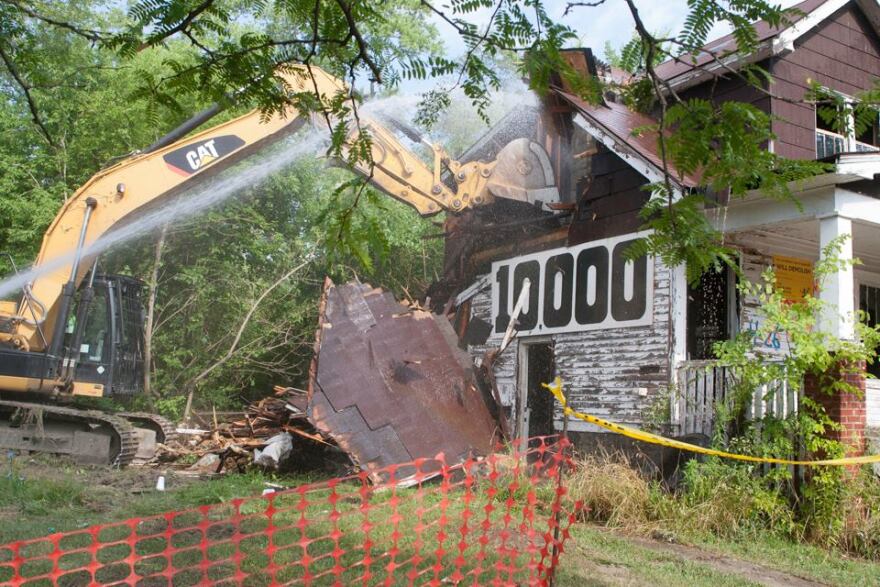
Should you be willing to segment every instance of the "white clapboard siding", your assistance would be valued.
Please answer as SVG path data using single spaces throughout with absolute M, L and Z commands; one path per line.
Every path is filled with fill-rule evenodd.
M 571 405 L 575 409 L 620 423 L 641 426 L 645 412 L 668 382 L 668 328 L 670 284 L 670 273 L 661 261 L 654 259 L 652 321 L 647 325 L 555 334 L 548 337 L 554 345 L 555 373 L 562 378 Z M 530 337 L 518 336 L 495 364 L 495 375 L 504 406 L 515 414 L 517 397 L 517 346 L 520 341 L 527 343 Z M 485 288 L 471 298 L 471 315 L 491 323 L 491 288 Z M 486 344 L 468 346 L 468 352 L 477 360 L 485 351 L 498 345 L 497 340 L 489 340 Z M 570 430 L 580 430 L 580 422 L 570 425 Z M 557 409 L 557 420 L 561 422 L 561 409 Z
M 868 379 L 866 382 L 866 423 L 868 427 L 875 427 L 880 428 L 880 380 L 876 379 Z

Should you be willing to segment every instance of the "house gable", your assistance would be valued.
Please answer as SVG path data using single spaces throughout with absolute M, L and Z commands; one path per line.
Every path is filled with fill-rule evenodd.
M 649 181 L 614 152 L 603 145 L 599 145 L 591 160 L 591 175 L 580 179 L 579 190 L 582 195 L 577 212 L 569 231 L 568 244 L 571 246 L 585 242 L 635 232 L 643 225 L 644 221 L 639 214 L 651 194 L 643 188 Z
M 799 159 L 812 159 L 816 157 L 815 128 L 815 105 L 790 102 L 802 100 L 812 80 L 832 90 L 851 96 L 873 87 L 880 74 L 880 38 L 866 15 L 854 2 L 850 2 L 816 27 L 804 34 L 794 42 L 794 50 L 773 59 L 769 68 L 775 82 L 772 86 L 771 113 L 779 119 L 773 122 L 773 130 L 777 138 L 774 144 L 774 152 L 785 157 Z

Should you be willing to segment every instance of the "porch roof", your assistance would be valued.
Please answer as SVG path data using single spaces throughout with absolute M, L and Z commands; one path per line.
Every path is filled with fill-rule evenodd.
M 807 179 L 790 182 L 789 187 L 797 203 L 769 197 L 760 190 L 753 190 L 741 199 L 732 200 L 729 204 L 723 219 L 716 219 L 716 228 L 725 232 L 736 232 L 748 229 L 803 221 L 838 215 L 857 221 L 880 225 L 880 153 L 845 153 L 837 156 L 833 162 L 835 166 L 834 171 Z

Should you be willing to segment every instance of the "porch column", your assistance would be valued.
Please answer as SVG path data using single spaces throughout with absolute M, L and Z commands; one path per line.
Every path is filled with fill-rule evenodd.
M 836 272 L 827 277 L 823 289 L 820 293 L 820 299 L 826 303 L 827 307 L 820 318 L 820 327 L 839 339 L 850 340 L 855 338 L 854 327 L 855 298 L 853 266 L 847 263 Z M 831 241 L 843 235 L 850 235 L 843 243 L 840 253 L 840 261 L 851 261 L 853 257 L 852 228 L 852 220 L 838 215 L 833 215 L 819 219 L 820 239 L 820 249 L 824 249 Z
M 825 408 L 826 413 L 841 426 L 841 430 L 828 432 L 829 437 L 844 444 L 847 451 L 847 456 L 859 456 L 865 452 L 865 364 L 851 366 L 838 365 L 824 374 L 809 374 L 804 381 L 804 393 Z M 847 263 L 827 277 L 819 298 L 827 305 L 820 319 L 820 327 L 840 340 L 853 340 L 855 336 L 854 324 L 855 306 L 854 272 L 851 264 Z M 839 256 L 841 261 L 853 260 L 852 220 L 835 214 L 820 219 L 820 246 L 823 250 L 831 241 L 843 235 L 850 235 L 842 244 Z M 853 392 L 833 392 L 830 387 L 834 381 L 843 379 L 853 388 Z

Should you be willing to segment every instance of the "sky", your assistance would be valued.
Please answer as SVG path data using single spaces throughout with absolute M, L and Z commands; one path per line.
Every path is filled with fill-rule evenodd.
M 575 46 L 590 47 L 598 58 L 603 58 L 606 41 L 615 49 L 622 48 L 632 37 L 635 30 L 632 16 L 624 0 L 606 0 L 597 7 L 575 7 L 567 16 L 563 16 L 569 0 L 543 0 L 549 17 L 569 26 L 577 32 L 580 41 Z M 680 32 L 688 12 L 688 0 L 634 0 L 642 19 L 649 31 L 656 34 L 676 34 Z M 465 45 L 454 28 L 435 14 L 433 19 L 450 57 L 460 57 L 466 52 Z M 448 87 L 457 76 L 447 78 L 403 81 L 400 87 L 403 93 L 413 96 L 419 95 L 429 90 Z M 484 8 L 465 15 L 484 32 L 492 13 L 493 8 Z M 716 24 L 709 36 L 709 41 L 730 32 L 729 27 Z M 452 11 L 449 7 L 449 0 L 436 0 L 435 6 L 452 17 Z M 768 0 L 787 8 L 801 0 Z M 483 132 L 483 128 L 476 117 L 474 123 L 481 128 L 473 129 L 475 133 Z
M 580 38 L 580 46 L 591 48 L 598 57 L 603 57 L 606 42 L 610 42 L 613 47 L 620 48 L 631 39 L 634 29 L 633 20 L 624 0 L 607 0 L 598 7 L 576 7 L 566 17 L 562 17 L 569 0 L 545 0 L 545 6 L 550 17 L 558 20 L 576 30 Z M 684 22 L 687 12 L 687 0 L 635 0 L 640 15 L 648 30 L 654 33 L 679 32 Z M 445 41 L 447 49 L 452 55 L 461 55 L 464 50 L 464 45 L 455 33 L 453 28 L 436 16 L 435 21 Z M 491 15 L 491 9 L 483 9 L 470 15 L 468 19 L 479 25 L 484 29 Z M 729 33 L 729 27 L 716 26 L 709 39 Z M 798 0 L 775 0 L 785 7 L 795 4 Z

